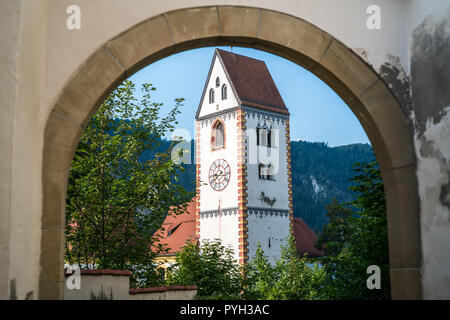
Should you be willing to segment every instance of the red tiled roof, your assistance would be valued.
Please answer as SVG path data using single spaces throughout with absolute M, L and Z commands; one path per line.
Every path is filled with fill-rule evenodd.
M 297 251 L 302 257 L 306 253 L 310 257 L 319 257 L 324 255 L 324 251 L 316 249 L 314 246 L 318 238 L 314 231 L 300 218 L 294 216 L 293 222 L 295 242 L 297 247 Z
M 215 49 L 223 65 L 231 83 L 236 93 L 242 104 L 251 106 L 289 114 L 289 113 L 269 71 L 264 61 L 259 60 L 219 49 Z
M 160 242 L 164 247 L 170 249 L 164 255 L 172 255 L 179 251 L 184 245 L 185 247 L 187 241 L 191 242 L 195 242 L 195 229 L 196 225 L 195 214 L 195 202 L 193 198 L 184 213 L 178 215 L 168 214 L 161 228 L 155 233 L 161 237 Z

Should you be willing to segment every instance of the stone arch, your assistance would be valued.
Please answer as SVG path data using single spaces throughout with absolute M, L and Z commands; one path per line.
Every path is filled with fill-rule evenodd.
M 73 74 L 70 80 L 62 90 L 48 117 L 44 134 L 43 173 L 43 197 L 39 292 L 39 299 L 61 299 L 63 290 L 65 191 L 72 158 L 84 128 L 96 108 L 115 87 L 128 77 L 146 65 L 177 52 L 205 46 L 228 45 L 251 47 L 273 53 L 288 59 L 309 70 L 326 82 L 347 104 L 357 117 L 370 139 L 383 175 L 387 205 L 392 298 L 422 298 L 420 268 L 421 264 L 419 203 L 416 174 L 416 159 L 414 151 L 412 131 L 399 103 L 377 73 L 351 50 L 326 32 L 299 18 L 282 13 L 264 9 L 232 6 L 210 6 L 176 10 L 152 17 L 118 35 L 96 50 Z

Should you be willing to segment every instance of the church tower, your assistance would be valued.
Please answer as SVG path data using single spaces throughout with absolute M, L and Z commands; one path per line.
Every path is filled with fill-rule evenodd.
M 259 243 L 266 254 L 272 261 L 281 255 L 281 246 L 292 232 L 292 222 L 293 218 L 289 126 L 289 112 L 264 62 L 216 48 L 196 116 L 196 174 L 198 182 L 196 204 L 196 235 L 200 240 L 220 238 L 225 246 L 231 246 L 241 264 L 246 263 L 253 257 Z

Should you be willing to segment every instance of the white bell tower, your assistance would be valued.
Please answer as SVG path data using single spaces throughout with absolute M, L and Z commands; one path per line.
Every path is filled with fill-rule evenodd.
M 196 202 L 196 235 L 200 240 L 220 238 L 225 246 L 231 246 L 240 264 L 246 263 L 254 256 L 258 243 L 272 261 L 281 255 L 280 247 L 292 231 L 292 196 L 289 133 L 289 113 L 264 62 L 262 61 L 216 49 L 210 68 L 196 117 L 196 171 L 198 186 L 198 194 Z

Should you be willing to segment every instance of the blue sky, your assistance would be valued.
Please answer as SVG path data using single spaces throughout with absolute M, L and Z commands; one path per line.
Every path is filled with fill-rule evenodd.
M 291 114 L 291 139 L 319 142 L 326 142 L 330 146 L 336 146 L 354 143 L 370 143 L 358 120 L 347 106 L 333 90 L 321 80 L 305 69 L 281 57 L 259 50 L 237 47 L 232 47 L 233 52 L 265 61 L 268 68 L 279 90 L 281 95 Z M 146 82 L 151 83 L 157 88 L 153 95 L 153 102 L 162 102 L 167 110 L 174 106 L 174 98 L 185 98 L 181 113 L 178 117 L 179 123 L 178 127 L 189 131 L 192 139 L 194 135 L 194 120 L 215 47 L 207 47 L 179 53 L 153 63 L 129 78 L 138 86 Z M 218 47 L 229 51 L 231 47 Z

